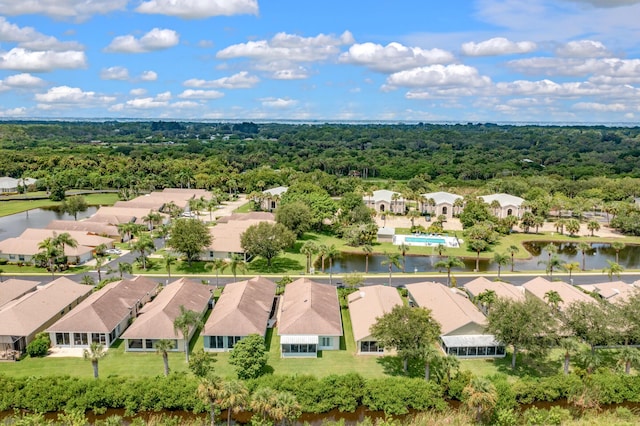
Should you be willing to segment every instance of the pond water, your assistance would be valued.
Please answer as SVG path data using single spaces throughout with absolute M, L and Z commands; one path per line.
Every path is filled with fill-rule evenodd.
M 44 228 L 53 220 L 74 220 L 74 216 L 62 212 L 55 208 L 39 208 L 11 215 L 0 217 L 0 240 L 19 236 L 28 228 Z M 78 220 L 89 217 L 97 211 L 98 206 L 91 206 L 84 212 L 78 213 Z
M 585 267 L 589 270 L 601 270 L 608 266 L 607 260 L 616 262 L 616 251 L 611 248 L 610 244 L 594 243 L 589 251 L 585 253 Z M 524 260 L 515 260 L 515 270 L 544 270 L 546 266 L 538 262 L 548 260 L 548 255 L 543 249 L 549 242 L 530 242 L 523 244 L 532 257 Z M 440 259 L 434 248 L 434 254 L 430 256 L 418 256 L 407 254 L 405 270 L 409 273 L 439 272 L 434 266 Z M 334 260 L 333 273 L 365 272 L 365 256 L 358 254 L 344 254 L 338 259 Z M 618 261 L 625 269 L 640 268 L 640 246 L 634 245 L 628 245 L 619 252 Z M 577 243 L 554 243 L 558 249 L 558 255 L 563 263 L 576 262 L 582 264 L 582 254 L 577 247 Z M 388 272 L 388 266 L 381 263 L 387 258 L 383 255 L 369 255 L 369 273 L 383 273 Z M 470 253 L 463 260 L 466 271 L 474 271 L 476 262 L 474 253 Z M 491 260 L 481 260 L 479 266 L 480 271 L 497 271 L 497 265 Z M 501 267 L 504 272 L 509 271 L 510 265 Z M 316 262 L 316 271 L 321 271 L 321 265 Z M 328 272 L 328 262 L 325 260 L 325 272 Z M 394 266 L 393 271 L 398 272 Z

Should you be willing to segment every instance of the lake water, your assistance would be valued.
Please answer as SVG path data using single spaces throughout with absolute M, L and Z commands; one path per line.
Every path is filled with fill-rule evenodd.
M 601 270 L 608 266 L 607 260 L 616 262 L 616 254 L 609 244 L 594 243 L 591 250 L 586 253 L 585 264 L 587 270 Z M 531 257 L 525 260 L 515 260 L 515 270 L 544 270 L 546 266 L 538 262 L 548 260 L 548 254 L 542 249 L 548 242 L 530 242 L 524 244 Z M 439 272 L 434 266 L 440 259 L 435 250 L 433 256 L 413 256 L 407 253 L 406 260 L 406 273 Z M 365 256 L 358 254 L 344 254 L 341 258 L 334 260 L 333 273 L 365 272 Z M 640 268 L 640 246 L 628 245 L 619 252 L 619 263 L 626 269 Z M 582 254 L 577 248 L 577 243 L 554 243 L 558 248 L 558 255 L 563 263 L 576 262 L 582 264 Z M 383 255 L 370 255 L 369 260 L 369 273 L 383 273 L 388 272 L 388 266 L 381 263 L 387 258 Z M 481 260 L 479 266 L 480 271 L 497 271 L 497 265 L 491 260 Z M 475 254 L 470 252 L 463 260 L 465 264 L 465 270 L 472 272 L 475 268 Z M 510 271 L 510 264 L 502 267 L 502 271 Z M 325 272 L 328 272 L 328 261 L 325 261 Z M 320 271 L 320 265 L 316 264 L 316 270 Z M 398 272 L 394 266 L 394 272 Z
M 22 234 L 25 229 L 30 228 L 44 228 L 53 220 L 74 220 L 74 216 L 61 212 L 57 209 L 53 208 L 48 209 L 40 208 L 7 216 L 0 217 L 0 240 L 16 237 Z M 96 212 L 99 207 L 91 206 L 84 212 L 78 213 L 78 219 L 88 218 Z

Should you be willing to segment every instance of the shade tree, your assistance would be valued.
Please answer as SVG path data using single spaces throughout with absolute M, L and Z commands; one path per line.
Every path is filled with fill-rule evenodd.
M 247 253 L 253 256 L 262 256 L 267 262 L 267 266 L 271 268 L 272 260 L 285 249 L 292 247 L 295 242 L 296 238 L 295 234 L 280 223 L 261 222 L 250 226 L 246 231 L 242 233 L 240 239 L 243 250 Z

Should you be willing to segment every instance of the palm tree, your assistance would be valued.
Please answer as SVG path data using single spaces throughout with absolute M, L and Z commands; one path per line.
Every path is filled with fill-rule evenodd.
M 96 286 L 95 285 L 95 280 L 89 275 L 86 274 L 82 276 L 80 283 L 84 285 Z
M 153 241 L 148 235 L 144 235 L 137 239 L 133 247 L 134 250 L 140 252 L 140 258 L 142 265 L 142 269 L 146 269 L 146 257 L 147 251 L 151 251 L 155 249 L 155 246 Z
M 175 334 L 177 335 L 179 331 L 182 335 L 184 342 L 186 361 L 188 364 L 189 360 L 189 339 L 191 335 L 191 331 L 198 327 L 202 324 L 201 316 L 195 311 L 186 309 L 183 305 L 179 305 L 180 313 L 175 319 L 173 325 Z
M 382 267 L 383 266 L 388 265 L 389 277 L 388 285 L 391 286 L 392 271 L 392 267 L 396 265 L 396 268 L 400 269 L 401 265 L 400 264 L 400 254 L 398 253 L 391 253 L 385 252 L 386 259 L 381 262 Z
M 93 369 L 94 378 L 98 379 L 99 375 L 98 366 L 99 360 L 105 357 L 107 353 L 103 345 L 96 342 L 92 342 L 89 347 L 89 349 L 83 349 L 83 359 L 91 361 Z
M 301 407 L 295 395 L 291 392 L 281 391 L 276 394 L 275 405 L 271 415 L 274 421 L 281 421 L 283 426 L 288 422 L 293 423 L 298 419 L 301 413 Z
M 321 269 L 322 273 L 324 273 L 325 267 L 325 258 L 327 253 L 328 247 L 324 244 L 322 244 L 318 246 L 318 254 L 320 255 L 321 259 Z
M 433 345 L 428 345 L 423 347 L 420 351 L 420 357 L 424 363 L 425 369 L 425 373 L 424 377 L 426 382 L 430 381 L 431 370 L 431 366 L 434 362 L 440 358 L 441 352 Z
M 571 284 L 573 283 L 572 274 L 572 272 L 577 270 L 580 268 L 580 264 L 577 262 L 570 262 L 562 264 L 562 269 L 563 269 L 569 273 L 569 279 Z
M 214 269 L 216 273 L 216 288 L 219 284 L 219 273 L 223 272 L 226 267 L 228 266 L 228 262 L 224 259 L 220 258 L 215 258 L 208 266 L 212 269 Z
M 608 265 L 609 266 L 603 269 L 603 273 L 607 273 L 609 279 L 611 282 L 613 277 L 615 274 L 619 281 L 621 273 L 624 271 L 624 267 L 617 263 L 609 260 L 607 260 Z
M 574 338 L 568 337 L 570 338 L 564 338 L 560 340 L 559 344 L 560 348 L 564 351 L 564 364 L 563 362 L 564 374 L 566 375 L 569 373 L 570 359 L 572 355 L 578 351 L 579 345 L 578 341 Z
M 549 276 L 551 280 L 553 276 L 553 271 L 558 269 L 562 267 L 562 262 L 559 256 L 552 254 L 554 255 L 550 255 L 548 260 L 546 261 L 542 260 L 537 263 L 540 264 L 538 265 L 543 264 L 546 266 L 545 270 Z
M 42 256 L 47 259 L 47 264 L 53 279 L 56 266 L 56 260 L 60 255 L 60 251 L 59 246 L 55 242 L 53 237 L 49 237 L 44 240 L 38 244 L 38 249 L 41 250 Z
M 624 365 L 625 374 L 630 375 L 632 365 L 636 365 L 640 364 L 640 351 L 639 349 L 626 346 L 619 352 L 620 358 L 620 364 Z
M 460 360 L 454 355 L 447 355 L 440 358 L 440 364 L 445 375 L 447 379 L 447 382 L 451 382 L 452 372 L 454 371 L 458 371 L 460 366 Z
M 66 258 L 65 251 L 65 246 L 75 248 L 78 246 L 77 240 L 72 237 L 68 232 L 64 232 L 57 235 L 54 234 L 54 238 L 53 243 L 58 246 L 59 246 L 61 250 L 61 254 Z
M 554 290 L 550 290 L 545 293 L 544 298 L 547 302 L 554 310 L 554 311 L 558 311 L 559 310 L 559 306 L 563 301 L 563 300 L 558 292 Z
M 168 376 L 170 371 L 169 367 L 168 352 L 169 351 L 175 348 L 174 341 L 169 339 L 161 339 L 156 341 L 154 346 L 156 350 L 156 353 L 161 354 L 163 359 L 164 367 L 164 376 Z
M 102 281 L 101 274 L 102 268 L 104 265 L 105 261 L 105 257 L 101 256 L 97 256 L 95 259 L 95 267 L 94 267 L 97 272 L 98 276 L 98 282 Z
M 369 257 L 372 254 L 373 250 L 372 246 L 368 244 L 364 244 L 366 245 L 362 246 L 362 250 L 365 254 L 365 274 L 367 274 L 368 273 Z
M 533 219 L 532 223 L 535 228 L 535 233 L 537 234 L 539 230 L 540 227 L 544 225 L 544 218 L 540 216 L 534 216 Z
M 142 218 L 148 225 L 148 230 L 151 231 L 154 229 L 154 225 L 161 222 L 162 220 L 162 216 L 158 213 L 151 210 L 147 215 Z
M 276 405 L 277 393 L 273 389 L 265 387 L 258 388 L 253 394 L 249 406 L 252 412 L 265 420 L 269 419 Z
M 332 244 L 332 245 L 327 247 L 327 250 L 325 255 L 326 257 L 329 261 L 329 268 L 330 284 L 332 284 L 332 272 L 333 260 L 337 259 L 341 254 L 341 252 Z
M 237 275 L 237 271 L 239 268 L 241 272 L 246 272 L 246 263 L 244 259 L 241 255 L 237 254 L 232 254 L 231 258 L 229 259 L 228 264 L 233 275 L 235 280 Z
M 219 402 L 222 392 L 222 381 L 220 377 L 213 375 L 209 375 L 209 376 L 202 378 L 196 390 L 197 395 L 205 404 L 209 406 L 210 416 L 210 425 L 215 426 L 215 422 L 216 406 Z
M 619 263 L 619 252 L 626 247 L 624 243 L 619 241 L 614 241 L 616 242 L 611 243 L 611 249 L 612 247 L 615 251 L 616 255 L 616 259 L 615 263 Z
M 120 279 L 122 279 L 124 273 L 129 273 L 130 275 L 133 271 L 133 266 L 131 263 L 125 262 L 119 262 L 118 265 L 118 269 L 120 277 Z
M 175 264 L 177 262 L 177 258 L 171 254 L 169 253 L 164 253 L 163 256 L 163 260 L 165 268 L 167 272 L 169 280 L 171 277 L 171 266 Z
M 318 249 L 314 241 L 306 241 L 302 246 L 299 251 L 306 256 L 306 269 L 307 273 L 310 273 L 311 263 L 311 258 L 313 254 L 317 252 Z
M 237 413 L 243 410 L 249 404 L 249 391 L 244 382 L 237 380 L 229 380 L 222 383 L 219 397 L 221 409 L 227 409 L 227 424 L 231 425 L 231 413 Z
M 407 214 L 407 216 L 410 220 L 412 229 L 415 225 L 415 219 L 420 217 L 420 212 L 414 209 L 411 209 Z
M 402 269 L 403 273 L 406 272 L 406 252 L 410 250 L 410 247 L 403 242 L 399 246 L 398 244 L 398 249 L 400 252 L 402 256 Z
M 476 413 L 476 422 L 481 423 L 484 415 L 493 410 L 498 400 L 498 394 L 494 385 L 487 378 L 483 377 L 474 376 L 469 383 L 463 390 L 463 399 L 468 408 Z
M 445 259 L 443 259 L 435 263 L 434 266 L 439 269 L 444 267 L 447 271 L 447 285 L 451 287 L 451 269 L 455 267 L 465 267 L 464 263 L 459 257 L 450 256 Z
M 479 272 L 480 253 L 488 248 L 489 244 L 485 240 L 481 239 L 471 239 L 467 244 L 469 248 L 476 252 L 477 254 L 476 258 L 475 271 Z
M 580 242 L 577 247 L 580 252 L 581 252 L 582 256 L 582 271 L 586 270 L 586 252 L 591 249 L 591 245 L 585 242 Z
M 594 220 L 590 220 L 587 224 L 587 229 L 591 232 L 591 236 L 593 237 L 595 232 L 599 230 L 600 230 L 600 225 L 598 221 Z
M 506 265 L 510 262 L 510 258 L 508 254 L 503 254 L 495 252 L 494 255 L 493 261 L 497 264 L 498 268 L 498 272 L 497 275 L 499 279 L 500 277 L 501 271 L 501 267 Z
M 479 304 L 482 311 L 487 315 L 489 310 L 493 304 L 497 301 L 497 293 L 493 290 L 485 290 L 477 296 L 475 300 Z
M 510 245 L 507 249 L 508 253 L 509 252 L 511 259 L 511 272 L 514 272 L 515 256 L 515 254 L 519 252 L 519 247 L 518 247 L 514 245 Z
M 554 225 L 557 232 L 559 232 L 562 236 L 564 233 L 564 229 L 567 224 L 568 223 L 566 219 L 558 219 L 555 223 L 555 225 Z
M 117 225 L 117 228 L 119 233 L 121 237 L 121 241 L 124 242 L 126 235 L 128 242 L 129 240 L 129 245 L 131 248 L 131 243 L 132 235 L 136 226 L 136 224 L 128 222 L 126 223 L 122 223 Z

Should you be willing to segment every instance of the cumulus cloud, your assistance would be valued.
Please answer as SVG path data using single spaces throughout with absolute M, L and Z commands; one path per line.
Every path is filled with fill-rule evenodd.
M 149 0 L 141 3 L 135 11 L 146 14 L 160 14 L 180 17 L 186 19 L 202 19 L 217 16 L 229 16 L 246 14 L 257 15 L 259 10 L 257 0 L 156 0 Z
M 628 6 L 640 3 L 640 0 L 563 0 L 568 1 L 576 3 L 585 3 L 597 8 L 612 8 L 624 6 Z
M 537 44 L 533 42 L 529 41 L 514 42 L 502 37 L 496 37 L 479 43 L 471 42 L 464 43 L 461 48 L 462 55 L 471 56 L 493 56 L 528 53 L 536 50 Z
M 12 88 L 25 88 L 27 89 L 32 88 L 39 87 L 45 84 L 44 80 L 43 80 L 28 73 L 22 73 L 9 76 L 1 81 L 2 85 Z
M 511 82 L 500 82 L 495 85 L 495 94 L 506 96 L 550 96 L 558 98 L 575 98 L 589 96 L 603 96 L 632 99 L 636 97 L 640 94 L 640 90 L 627 86 L 615 86 L 597 85 L 590 82 L 575 82 L 557 83 L 551 80 L 545 79 L 537 81 L 519 80 Z
M 104 80 L 120 80 L 124 81 L 129 80 L 129 72 L 127 68 L 119 66 L 115 66 L 103 69 L 102 69 L 100 74 L 100 78 Z
M 187 80 L 182 84 L 187 87 L 206 88 L 240 89 L 245 89 L 254 87 L 260 80 L 257 76 L 252 76 L 246 70 L 233 75 L 214 80 L 192 79 Z
M 21 47 L 30 50 L 49 50 L 58 51 L 83 50 L 83 46 L 79 43 L 75 42 L 62 42 L 54 37 L 45 35 L 37 31 L 31 27 L 21 27 L 8 21 L 4 17 L 0 16 L 0 41 L 7 42 L 17 43 L 17 47 Z
M 18 107 L 16 108 L 8 109 L 4 110 L 0 110 L 0 116 L 4 117 L 8 117 L 25 116 L 27 113 L 27 109 L 24 107 Z
M 43 14 L 58 19 L 71 19 L 82 21 L 87 19 L 96 14 L 106 14 L 113 11 L 125 10 L 128 0 L 32 0 L 0 0 L 0 9 L 4 15 Z
M 153 71 L 149 70 L 145 71 L 143 71 L 140 76 L 140 80 L 145 81 L 156 81 L 158 77 L 157 73 Z
M 274 98 L 271 97 L 267 98 L 260 99 L 261 104 L 265 107 L 277 109 L 286 109 L 296 105 L 298 101 L 288 98 Z
M 14 48 L 7 52 L 0 52 L 0 69 L 5 69 L 29 72 L 48 72 L 57 69 L 77 69 L 86 67 L 86 57 L 84 52 L 78 51 L 66 51 L 62 52 L 52 51 L 32 51 L 22 48 Z
M 612 55 L 604 45 L 604 44 L 598 41 L 588 40 L 579 40 L 577 41 L 572 41 L 558 47 L 555 51 L 556 55 L 561 57 L 582 58 L 609 57 Z
M 114 39 L 104 50 L 108 52 L 121 53 L 142 53 L 166 49 L 174 46 L 179 43 L 179 35 L 175 30 L 154 28 L 139 39 L 131 35 L 119 36 Z
M 480 75 L 477 69 L 466 65 L 456 64 L 450 65 L 434 65 L 412 69 L 395 73 L 387 77 L 386 83 L 383 89 L 393 89 L 397 87 L 413 87 L 450 86 L 473 87 L 483 87 L 488 85 L 492 82 L 488 77 Z
M 588 111 L 599 112 L 618 112 L 625 111 L 628 109 L 626 105 L 621 103 L 606 104 L 594 102 L 580 102 L 573 105 L 572 108 L 576 110 Z
M 177 96 L 180 98 L 185 99 L 219 99 L 225 95 L 221 92 L 213 90 L 201 90 L 187 89 Z
M 135 88 L 130 90 L 129 94 L 133 96 L 138 97 L 146 95 L 147 91 L 146 89 L 142 88 Z
M 396 42 L 389 43 L 385 46 L 378 44 L 368 42 L 366 43 L 352 45 L 347 52 L 340 55 L 339 62 L 360 65 L 364 66 L 378 72 L 389 73 L 432 64 L 444 64 L 452 62 L 454 58 L 453 54 L 444 50 L 435 48 L 428 50 L 417 47 L 408 47 Z
M 115 101 L 115 97 L 98 94 L 92 91 L 84 91 L 80 88 L 65 86 L 58 86 L 50 89 L 45 93 L 40 93 L 35 95 L 35 100 L 39 103 L 37 108 L 44 109 L 48 109 L 64 107 L 65 108 L 82 108 L 108 104 Z
M 598 58 L 589 58 L 585 59 L 575 58 L 529 58 L 520 60 L 507 62 L 507 65 L 511 68 L 524 74 L 555 76 L 591 76 L 589 80 L 595 82 L 613 84 L 611 83 L 628 84 L 640 82 L 640 59 Z

